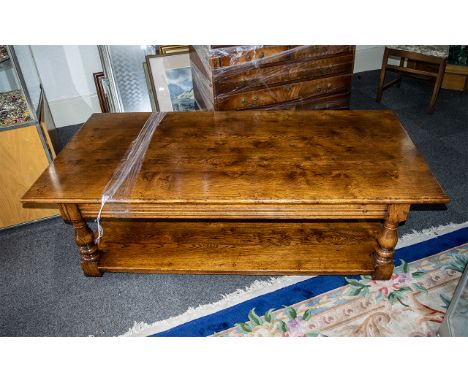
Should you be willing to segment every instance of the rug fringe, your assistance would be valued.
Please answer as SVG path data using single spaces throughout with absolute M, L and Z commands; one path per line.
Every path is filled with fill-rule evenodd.
M 187 311 L 180 315 L 169 318 L 152 324 L 148 324 L 143 322 L 134 322 L 134 326 L 121 336 L 146 336 L 164 331 L 193 320 L 218 311 L 238 304 L 263 294 L 271 292 L 308 279 L 316 276 L 281 276 L 275 278 L 273 277 L 266 281 L 256 280 L 249 286 L 226 295 L 222 295 L 222 299 L 216 302 L 199 306 L 195 308 L 189 307 Z
M 437 227 L 432 227 L 428 228 L 418 231 L 413 230 L 413 232 L 403 235 L 399 240 L 397 244 L 396 249 L 408 246 L 440 236 L 463 228 L 468 227 L 468 221 L 463 223 L 450 223 L 446 225 L 442 225 Z
M 170 318 L 150 324 L 143 322 L 134 322 L 134 326 L 121 336 L 147 336 L 165 331 L 185 323 L 230 307 L 259 296 L 294 284 L 311 278 L 316 276 L 281 276 L 265 281 L 256 280 L 250 285 L 243 289 L 239 289 L 232 293 L 223 296 L 222 299 L 216 302 L 199 306 L 195 308 L 189 307 L 186 312 Z M 445 234 L 468 226 L 468 222 L 459 224 L 453 223 L 436 227 L 432 227 L 404 235 L 399 241 L 396 248 L 401 248 Z

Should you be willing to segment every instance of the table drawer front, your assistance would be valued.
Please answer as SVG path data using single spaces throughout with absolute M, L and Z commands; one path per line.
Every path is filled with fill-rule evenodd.
M 348 73 L 352 73 L 353 65 L 353 54 L 346 54 L 331 58 L 303 61 L 298 61 L 272 66 L 260 68 L 253 68 L 246 70 L 238 70 L 227 73 L 219 73 L 214 75 L 213 80 L 217 95 L 224 95 L 248 91 L 258 87 L 262 88 L 274 86 L 283 83 L 297 82 L 309 80 L 320 77 L 343 74 Z
M 351 86 L 351 74 L 326 78 L 306 81 L 298 83 L 292 83 L 238 94 L 222 97 L 215 98 L 215 106 L 216 110 L 237 110 L 257 108 L 284 102 L 297 101 L 303 100 L 313 96 L 318 96 L 349 91 Z

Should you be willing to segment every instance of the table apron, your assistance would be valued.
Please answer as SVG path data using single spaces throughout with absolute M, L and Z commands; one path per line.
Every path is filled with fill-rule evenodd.
M 211 204 L 135 204 L 113 203 L 105 206 L 101 217 L 124 218 L 182 219 L 384 219 L 388 204 L 292 204 L 286 205 L 257 203 L 259 204 L 231 204 L 227 205 Z M 95 218 L 100 208 L 100 204 L 79 204 L 79 208 L 83 217 L 88 218 Z

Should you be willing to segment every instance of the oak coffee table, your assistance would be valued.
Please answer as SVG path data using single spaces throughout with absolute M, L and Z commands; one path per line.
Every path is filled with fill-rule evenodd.
M 86 276 L 100 276 L 105 272 L 289 275 L 332 274 L 371 274 L 376 279 L 389 279 L 393 270 L 393 252 L 398 239 L 397 226 L 406 219 L 411 204 L 446 204 L 449 200 L 392 111 L 280 111 L 168 112 L 156 130 L 130 194 L 110 201 L 104 208 L 102 216 L 103 237 L 98 245 L 86 220 L 98 216 L 103 189 L 151 113 L 94 114 L 21 199 L 26 206 L 47 207 L 58 205 L 63 219 L 73 225 L 81 257 L 81 266 Z

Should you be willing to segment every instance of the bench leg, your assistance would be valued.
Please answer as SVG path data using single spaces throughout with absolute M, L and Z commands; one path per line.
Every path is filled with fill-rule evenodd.
M 393 273 L 394 263 L 393 256 L 395 247 L 398 241 L 397 228 L 399 223 L 405 221 L 411 205 L 388 205 L 387 215 L 384 222 L 382 231 L 377 238 L 377 243 L 373 257 L 374 267 L 373 280 L 386 280 L 390 279 Z
M 400 88 L 402 79 L 402 74 L 400 73 L 398 73 L 396 82 L 396 86 L 399 88 Z M 400 67 L 404 67 L 405 59 L 406 58 L 402 57 L 400 59 Z
M 388 61 L 389 53 L 388 48 L 385 48 L 380 75 L 376 98 L 376 102 L 380 103 L 382 97 L 382 93 L 384 89 L 384 83 L 385 79 L 386 67 Z
M 80 254 L 80 261 L 81 267 L 85 275 L 89 277 L 98 277 L 102 276 L 102 272 L 98 268 L 99 252 L 95 240 L 94 234 L 85 221 L 82 216 L 77 205 L 75 204 L 60 204 L 59 208 L 64 220 L 69 222 L 72 224 L 75 231 L 75 241 L 79 248 Z
M 430 105 L 427 111 L 427 113 L 431 114 L 434 110 L 436 101 L 438 97 L 445 72 L 445 68 L 446 66 L 445 59 L 439 66 L 438 74 L 435 83 L 431 99 Z

